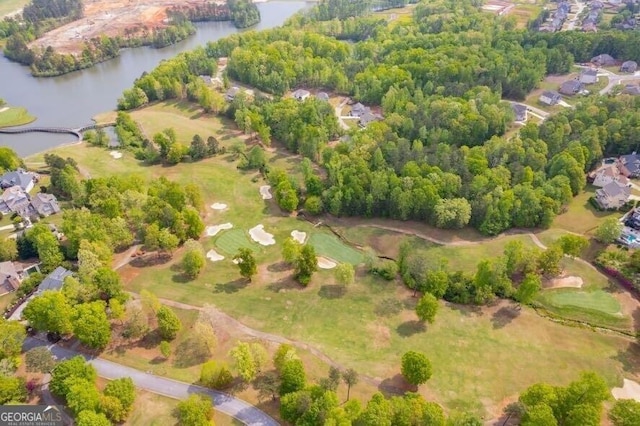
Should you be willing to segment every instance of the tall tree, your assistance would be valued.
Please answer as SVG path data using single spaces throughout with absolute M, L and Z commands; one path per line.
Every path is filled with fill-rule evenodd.
M 541 282 L 540 277 L 536 274 L 527 274 L 523 280 L 520 284 L 517 290 L 514 295 L 515 300 L 519 303 L 527 305 L 531 303 L 539 292 L 541 288 Z
M 172 309 L 168 307 L 163 305 L 158 310 L 156 314 L 158 323 L 158 329 L 160 336 L 163 340 L 174 340 L 178 333 L 182 329 L 182 324 L 179 318 Z
M 238 252 L 233 259 L 237 262 L 240 272 L 241 276 L 248 278 L 250 282 L 253 275 L 257 274 L 257 267 L 255 258 L 251 249 L 245 248 L 240 248 Z
M 55 367 L 56 363 L 50 351 L 45 347 L 39 346 L 29 350 L 25 354 L 25 361 L 27 372 L 33 372 L 48 373 Z
M 640 424 L 640 402 L 629 399 L 623 399 L 621 400 L 617 400 L 609 412 L 609 417 L 614 426 L 632 426 Z
M 306 286 L 310 281 L 313 273 L 317 271 L 318 265 L 317 258 L 314 247 L 309 244 L 305 244 L 302 248 L 298 257 L 296 260 L 295 269 L 296 278 L 302 285 Z
M 20 322 L 7 320 L 3 318 L 0 318 L 0 360 L 7 358 L 14 357 L 20 354 L 23 342 L 26 336 L 25 328 Z
M 306 376 L 303 364 L 299 359 L 291 359 L 284 364 L 281 371 L 281 384 L 279 392 L 281 396 L 301 390 L 305 387 L 306 380 Z
M 433 322 L 438 311 L 439 305 L 438 300 L 431 293 L 426 293 L 418 302 L 415 309 L 418 316 L 421 321 L 426 322 L 433 323 Z
M 54 332 L 62 334 L 68 334 L 72 332 L 72 317 L 73 309 L 62 293 L 57 291 L 47 290 L 30 301 L 25 308 L 22 315 L 24 319 L 28 321 L 31 326 L 37 330 Z
M 66 379 L 73 378 L 81 378 L 94 385 L 97 375 L 96 371 L 93 366 L 87 363 L 83 357 L 79 355 L 61 362 L 56 365 L 51 374 L 51 379 L 49 387 L 54 394 L 64 398 L 69 391 L 69 383 Z
M 187 399 L 179 402 L 177 408 L 178 417 L 180 424 L 196 426 L 211 426 L 212 424 L 213 408 L 211 400 L 207 395 L 191 394 Z
M 402 357 L 402 361 L 401 370 L 402 374 L 409 383 L 416 386 L 424 383 L 432 376 L 432 370 L 431 363 L 424 354 L 414 351 L 407 351 Z
M 357 384 L 359 380 L 359 376 L 356 370 L 355 370 L 351 368 L 345 371 L 342 375 L 342 377 L 344 382 L 347 386 L 347 401 L 349 401 L 350 395 L 350 391 L 351 387 L 356 385 Z
M 604 220 L 598 227 L 595 232 L 595 238 L 599 241 L 603 243 L 608 244 L 613 243 L 616 239 L 620 237 L 622 231 L 623 225 L 617 218 L 613 217 L 609 217 Z
M 348 286 L 354 283 L 355 279 L 355 271 L 353 265 L 349 263 L 341 263 L 336 266 L 334 273 L 335 278 L 338 283 L 343 286 Z
M 105 303 L 101 301 L 80 304 L 76 306 L 72 317 L 73 331 L 80 342 L 91 348 L 100 350 L 105 348 L 109 342 L 111 337 L 111 331 L 110 324 L 105 309 Z

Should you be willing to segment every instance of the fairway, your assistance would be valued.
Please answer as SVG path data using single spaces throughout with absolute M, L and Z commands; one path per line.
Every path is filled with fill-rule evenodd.
M 28 113 L 28 112 L 25 108 L 17 107 L 0 107 L 0 127 L 4 127 L 17 126 L 27 124 L 35 120 L 36 118 Z
M 577 291 L 569 289 L 563 289 L 561 290 L 549 291 L 547 298 L 552 304 L 561 307 L 565 307 L 570 306 L 585 309 L 599 311 L 610 315 L 619 316 L 621 309 L 619 302 L 610 294 L 600 290 L 589 292 L 581 291 Z
M 337 237 L 327 234 L 315 233 L 310 236 L 309 242 L 315 249 L 317 254 L 333 259 L 339 262 L 357 265 L 363 262 L 364 258 L 362 253 L 353 248 L 348 246 L 340 241 Z
M 259 247 L 250 241 L 245 231 L 238 229 L 234 229 L 223 232 L 216 240 L 215 245 L 229 255 L 235 255 L 240 248 L 247 248 L 255 252 L 258 251 Z

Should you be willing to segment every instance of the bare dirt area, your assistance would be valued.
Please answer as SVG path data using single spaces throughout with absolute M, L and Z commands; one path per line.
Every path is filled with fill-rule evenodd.
M 207 0 L 85 0 L 85 6 L 84 17 L 47 33 L 39 39 L 32 43 L 32 46 L 39 46 L 44 47 L 51 46 L 59 53 L 79 53 L 83 48 L 85 42 L 102 35 L 112 36 L 141 33 L 146 29 L 158 28 L 165 26 L 167 17 L 166 10 L 172 6 L 204 4 Z

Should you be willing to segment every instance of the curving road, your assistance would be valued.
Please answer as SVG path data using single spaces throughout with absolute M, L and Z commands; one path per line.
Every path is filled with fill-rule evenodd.
M 205 394 L 211 398 L 217 410 L 238 420 L 247 425 L 258 426 L 279 426 L 278 422 L 262 411 L 246 402 L 225 393 L 212 390 L 198 386 L 161 377 L 147 373 L 100 358 L 86 355 L 55 345 L 51 345 L 44 341 L 31 337 L 27 337 L 23 345 L 25 351 L 38 346 L 45 346 L 59 359 L 68 359 L 78 355 L 83 356 L 96 370 L 99 376 L 111 380 L 130 376 L 136 386 L 145 390 L 172 398 L 179 399 L 185 399 L 191 394 L 196 393 Z

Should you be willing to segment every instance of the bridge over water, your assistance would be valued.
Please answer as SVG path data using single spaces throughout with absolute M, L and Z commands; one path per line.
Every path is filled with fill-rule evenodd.
M 85 131 L 112 126 L 114 126 L 115 122 L 111 123 L 91 124 L 77 128 L 55 127 L 29 127 L 7 128 L 0 128 L 0 134 L 17 134 L 37 132 L 42 133 L 71 134 L 75 136 L 78 140 L 82 140 L 82 135 Z

